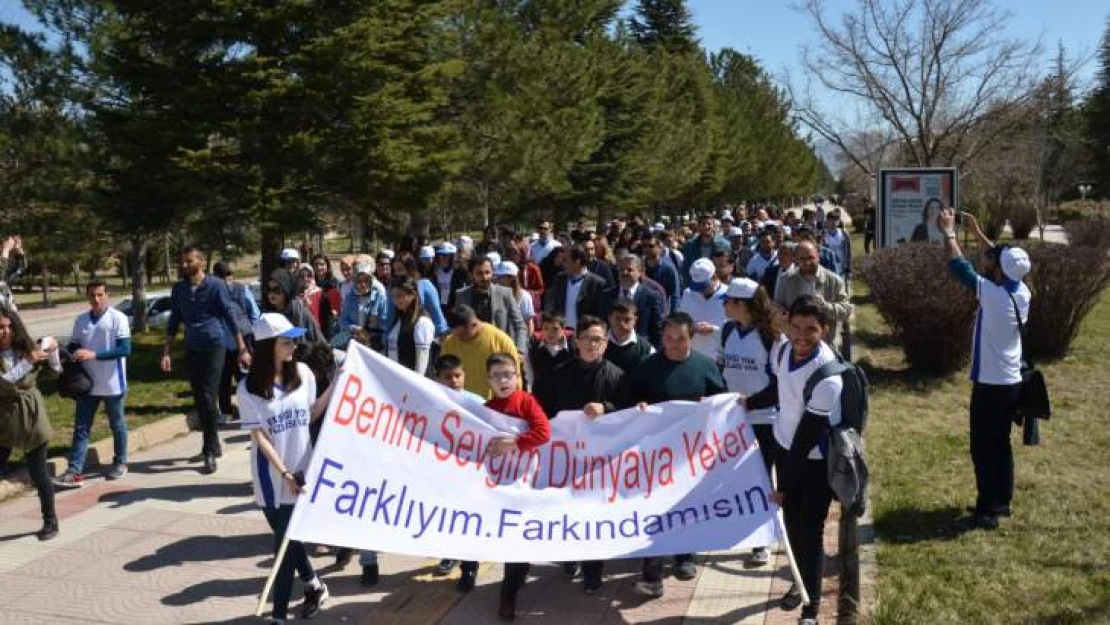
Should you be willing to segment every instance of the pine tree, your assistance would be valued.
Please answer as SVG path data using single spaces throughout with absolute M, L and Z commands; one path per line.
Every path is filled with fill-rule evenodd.
M 647 47 L 660 47 L 670 53 L 679 54 L 691 54 L 699 51 L 699 45 L 696 36 L 696 31 L 691 14 L 684 0 L 639 0 L 635 13 L 630 22 L 631 33 L 639 43 Z
M 1092 155 L 1091 183 L 1096 197 L 1110 197 L 1110 150 L 1105 146 L 1110 146 L 1110 17 L 1108 19 L 1098 53 L 1099 69 L 1096 80 L 1097 85 L 1086 106 L 1086 119 L 1087 133 L 1090 144 L 1096 146 Z

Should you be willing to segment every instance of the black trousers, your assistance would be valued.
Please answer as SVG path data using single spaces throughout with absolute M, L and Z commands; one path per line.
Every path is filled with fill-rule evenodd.
M 648 557 L 643 559 L 642 574 L 643 580 L 649 582 L 655 582 L 662 581 L 663 577 L 663 568 L 666 557 Z M 685 554 L 678 554 L 674 556 L 674 561 L 676 566 L 681 564 L 694 558 L 694 554 L 689 553 Z
M 221 448 L 218 433 L 218 425 L 220 417 L 220 410 L 218 402 L 219 385 L 223 370 L 226 350 L 222 347 L 206 349 L 186 349 L 186 360 L 189 371 L 190 383 L 194 401 L 203 432 L 202 455 L 217 454 Z
M 48 473 L 47 462 L 48 444 L 45 443 L 26 452 L 25 459 L 32 482 L 36 488 L 40 503 L 41 512 L 44 522 L 57 521 L 54 489 Z
M 501 586 L 501 596 L 515 596 L 525 584 L 530 568 L 530 563 L 504 563 L 504 567 L 503 578 Z M 478 568 L 478 561 L 463 561 L 460 565 L 461 571 L 466 572 L 476 573 Z
M 786 498 L 782 509 L 788 539 L 797 563 L 804 586 L 812 602 L 803 608 L 802 618 L 811 618 L 817 615 L 821 597 L 821 586 L 824 562 L 823 538 L 826 519 L 833 495 L 828 485 L 827 464 L 826 460 L 806 460 L 799 481 L 788 487 L 779 486 Z
M 303 583 L 309 583 L 316 575 L 303 544 L 298 541 L 289 541 L 274 582 L 274 606 L 271 618 L 285 620 L 292 592 L 294 570 L 298 573 Z M 263 513 L 274 534 L 274 550 L 275 556 L 282 543 L 294 510 L 294 505 L 282 505 L 276 509 L 264 507 Z
M 773 432 L 773 425 L 769 424 L 754 424 L 752 427 L 756 438 L 758 442 L 768 476 L 770 479 L 772 469 L 779 452 L 779 446 Z
M 977 486 L 976 513 L 994 517 L 996 507 L 1011 505 L 1014 487 L 1014 470 L 1010 434 L 1013 416 L 1020 394 L 1020 385 L 994 385 L 975 383 L 972 392 L 970 408 L 970 448 Z

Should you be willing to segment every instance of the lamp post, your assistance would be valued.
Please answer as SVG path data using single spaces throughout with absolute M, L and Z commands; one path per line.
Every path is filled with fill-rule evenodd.
M 1081 183 L 1077 187 L 1082 196 L 1082 200 L 1086 201 L 1086 196 L 1092 190 L 1092 185 L 1088 183 Z

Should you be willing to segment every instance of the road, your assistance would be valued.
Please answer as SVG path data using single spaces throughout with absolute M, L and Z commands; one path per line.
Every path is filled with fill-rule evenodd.
M 44 336 L 53 336 L 64 345 L 68 340 L 72 331 L 73 323 L 77 315 L 87 310 L 88 306 L 86 302 L 77 302 L 57 306 L 53 308 L 42 310 L 20 310 L 20 316 L 32 338 L 38 338 Z

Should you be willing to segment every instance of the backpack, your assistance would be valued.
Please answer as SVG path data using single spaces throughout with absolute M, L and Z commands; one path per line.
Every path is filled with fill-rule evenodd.
M 869 380 L 863 371 L 837 354 L 837 360 L 823 364 L 808 379 L 802 396 L 807 405 L 817 384 L 827 378 L 840 375 L 843 383 L 841 394 L 841 421 L 839 425 L 830 427 L 827 457 L 829 486 L 844 508 L 856 517 L 861 517 L 865 513 L 869 478 L 869 472 L 864 456 L 862 433 L 867 424 L 869 407 Z
M 62 363 L 62 370 L 57 380 L 56 387 L 60 396 L 69 399 L 76 399 L 86 395 L 92 390 L 93 382 L 83 364 L 73 359 L 67 350 L 61 349 L 59 353 Z

